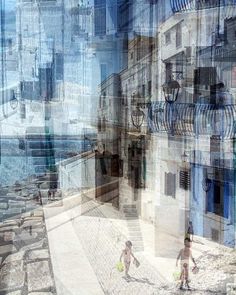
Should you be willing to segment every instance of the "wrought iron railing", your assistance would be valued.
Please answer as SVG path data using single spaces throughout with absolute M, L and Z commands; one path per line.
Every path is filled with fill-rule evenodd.
M 197 0 L 170 0 L 171 10 L 172 8 L 173 13 L 188 11 L 205 9 L 209 8 L 220 7 L 233 6 L 236 4 L 236 0 Z
M 148 115 L 148 126 L 151 132 L 165 132 L 174 135 L 199 136 L 200 135 L 217 135 L 224 139 L 229 139 L 235 136 L 236 104 L 223 105 L 211 104 L 175 103 L 167 103 L 163 101 L 158 102 L 154 102 L 149 106 Z

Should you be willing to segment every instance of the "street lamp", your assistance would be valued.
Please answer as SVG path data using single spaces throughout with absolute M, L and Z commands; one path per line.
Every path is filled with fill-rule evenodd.
M 202 187 L 205 192 L 205 214 L 207 211 L 207 194 L 211 187 L 211 180 L 207 177 L 205 177 L 202 181 Z
M 10 103 L 11 108 L 14 110 L 16 109 L 18 105 L 18 101 L 17 96 L 18 94 L 14 91 L 16 90 L 12 90 L 11 96 Z
M 206 177 L 206 179 L 205 177 L 202 181 L 202 187 L 203 189 L 206 193 L 210 190 L 211 186 L 211 180 L 210 179 Z
M 185 150 L 184 152 L 181 156 L 182 161 L 185 163 L 186 163 L 189 157 L 189 155 Z
M 158 131 L 161 131 L 161 129 L 163 126 L 166 127 L 165 120 L 164 116 L 164 112 L 165 108 L 164 110 L 165 105 L 164 101 L 162 104 L 162 102 L 158 102 L 158 106 L 154 109 L 153 114 L 153 121 L 155 125 L 155 129 Z M 166 129 L 168 128 L 164 128 Z
M 131 116 L 132 122 L 134 126 L 138 129 L 140 128 L 143 122 L 145 115 L 143 111 L 141 110 L 139 106 L 137 106 L 135 110 L 132 111 Z
M 171 132 L 172 137 L 174 135 L 174 131 L 173 112 L 173 105 L 174 103 L 178 98 L 180 86 L 178 82 L 177 81 L 172 79 L 172 77 L 170 77 L 170 80 L 166 82 L 162 85 L 163 90 L 165 99 L 167 103 L 170 107 L 168 112 L 168 116 L 170 120 Z
M 166 102 L 170 103 L 174 103 L 178 98 L 179 91 L 180 87 L 180 85 L 177 81 L 170 78 L 170 80 L 164 83 L 162 86 L 164 94 L 164 95 Z

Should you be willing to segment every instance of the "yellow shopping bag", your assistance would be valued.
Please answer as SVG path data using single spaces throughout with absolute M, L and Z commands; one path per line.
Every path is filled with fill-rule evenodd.
M 124 264 L 122 262 L 118 262 L 116 265 L 116 269 L 120 272 L 123 272 L 124 270 Z
M 180 271 L 176 271 L 173 273 L 173 277 L 175 281 L 179 281 L 180 280 L 181 272 Z

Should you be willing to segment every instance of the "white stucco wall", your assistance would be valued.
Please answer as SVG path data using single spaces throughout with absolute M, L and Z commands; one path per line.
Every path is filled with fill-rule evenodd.
M 95 188 L 95 153 L 89 154 L 83 154 L 64 161 L 60 163 L 58 167 L 59 173 L 60 185 L 62 190 L 65 191 L 72 189 L 77 189 L 79 190 L 85 188 Z

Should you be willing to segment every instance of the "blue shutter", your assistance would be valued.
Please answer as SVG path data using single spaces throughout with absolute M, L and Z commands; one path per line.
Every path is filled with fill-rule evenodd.
M 207 193 L 207 211 L 210 212 L 214 212 L 214 187 L 215 186 L 211 187 L 209 191 Z
M 224 213 L 223 213 L 225 218 L 229 218 L 229 205 L 230 199 L 229 201 L 230 195 L 229 197 L 230 192 L 229 187 L 229 183 L 225 182 L 227 183 L 224 183 L 224 205 L 223 203 L 224 207 Z

